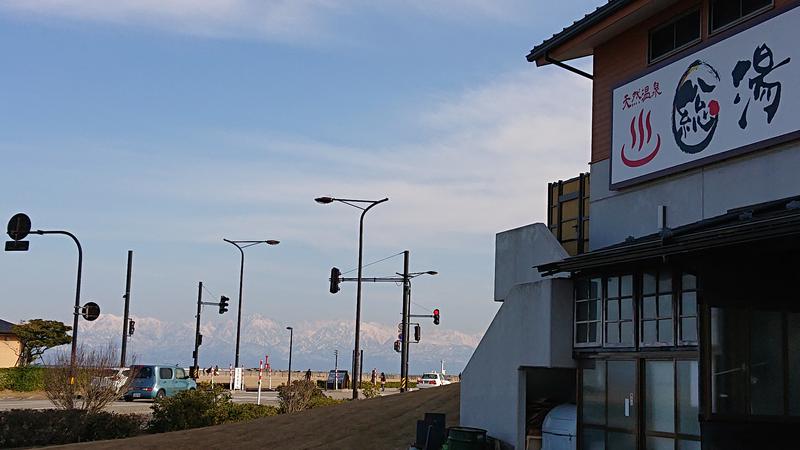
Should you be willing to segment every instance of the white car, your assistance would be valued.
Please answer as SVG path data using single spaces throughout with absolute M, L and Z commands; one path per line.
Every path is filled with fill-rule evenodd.
M 112 386 L 118 394 L 126 384 L 130 375 L 130 369 L 126 368 L 115 368 L 108 370 L 109 373 L 101 377 L 94 377 L 92 380 L 92 385 L 103 388 Z
M 422 377 L 417 380 L 417 388 L 421 389 L 447 385 L 448 385 L 452 382 L 446 380 L 442 374 L 435 372 L 431 372 L 427 373 L 424 373 Z

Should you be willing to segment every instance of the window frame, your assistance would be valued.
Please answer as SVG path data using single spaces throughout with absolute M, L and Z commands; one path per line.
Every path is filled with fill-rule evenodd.
M 602 277 L 603 281 L 603 287 L 602 306 L 603 310 L 602 321 L 602 346 L 605 348 L 626 348 L 635 349 L 637 346 L 637 323 L 636 304 L 637 272 L 630 272 L 628 273 L 621 273 Z M 607 339 L 607 324 L 616 324 L 620 338 L 618 343 L 609 343 Z M 631 323 L 632 331 L 631 342 L 629 345 L 622 342 L 622 324 L 626 322 Z M 608 321 L 608 305 L 609 301 L 614 301 L 618 302 L 618 306 L 617 319 L 613 321 Z M 622 319 L 622 301 L 626 299 L 631 301 L 631 319 Z M 631 277 L 631 291 L 630 295 L 623 295 L 622 290 L 622 279 L 626 277 Z M 613 296 L 608 290 L 608 281 L 615 277 L 618 281 L 617 292 Z
M 674 17 L 667 22 L 651 28 L 648 32 L 648 39 L 647 54 L 648 66 L 664 60 L 702 41 L 702 28 L 703 18 L 700 6 L 696 6 Z M 670 26 L 674 27 L 677 22 L 697 12 L 698 16 L 698 37 L 680 46 L 676 47 L 669 51 L 656 57 L 653 56 L 652 40 L 653 34 Z M 675 38 L 673 34 L 673 47 L 675 43 Z
M 688 271 L 680 271 L 678 275 L 673 275 L 679 282 L 678 289 L 675 290 L 677 297 L 675 301 L 674 309 L 677 313 L 675 317 L 676 327 L 675 332 L 675 341 L 677 346 L 695 346 L 699 345 L 700 337 L 700 322 L 699 313 L 700 305 L 699 298 L 700 296 L 697 275 Z M 695 318 L 695 341 L 683 340 L 683 319 L 690 319 Z M 683 310 L 683 295 L 686 293 L 694 293 L 695 299 L 695 311 L 691 314 L 685 314 Z M 687 275 L 695 278 L 695 284 L 694 288 L 687 289 L 684 287 L 683 278 Z
M 593 277 L 580 278 L 579 282 L 587 282 L 591 284 L 595 279 L 599 281 L 598 297 L 591 297 L 591 286 L 588 298 L 582 299 L 578 299 L 578 289 L 574 289 L 573 300 L 573 348 L 597 348 L 603 346 L 604 306 L 603 300 L 604 292 L 604 276 L 593 276 Z M 583 303 L 596 302 L 598 316 L 596 320 L 578 320 L 578 302 Z M 596 341 L 579 343 L 577 340 L 578 334 L 578 324 L 584 324 L 588 327 L 591 323 L 595 323 L 597 331 Z
M 639 335 L 638 344 L 641 349 L 664 347 L 678 347 L 677 335 L 680 331 L 677 321 L 676 314 L 677 310 L 676 299 L 676 294 L 678 286 L 676 284 L 676 273 L 684 273 L 676 268 L 668 266 L 663 266 L 641 271 L 639 275 L 641 281 L 638 292 L 638 301 L 640 313 L 637 322 L 637 326 Z M 656 336 L 659 337 L 659 322 L 663 320 L 671 320 L 672 338 L 670 342 L 665 342 L 657 341 L 653 343 L 646 343 L 644 340 L 644 326 L 645 322 L 655 322 L 656 328 Z M 652 319 L 644 319 L 644 301 L 646 297 L 651 297 L 655 298 L 656 316 Z M 655 292 L 649 296 L 644 293 L 644 276 L 648 273 L 655 273 L 656 277 L 656 283 Z M 669 295 L 671 302 L 671 310 L 669 318 L 660 316 L 659 301 L 659 297 Z M 661 274 L 668 271 L 670 280 L 670 291 L 661 293 L 660 286 Z
M 713 8 L 717 0 L 708 0 L 708 36 L 712 36 L 723 32 L 767 11 L 774 9 L 775 5 L 774 0 L 770 0 L 769 4 L 748 14 L 740 16 L 740 17 L 718 28 L 713 28 Z M 742 0 L 738 0 L 740 7 Z
M 174 371 L 172 368 L 166 367 L 160 367 L 158 373 L 158 379 L 163 380 L 170 380 L 174 378 Z M 167 378 L 162 376 L 162 372 L 163 373 L 168 370 L 170 374 L 171 375 Z

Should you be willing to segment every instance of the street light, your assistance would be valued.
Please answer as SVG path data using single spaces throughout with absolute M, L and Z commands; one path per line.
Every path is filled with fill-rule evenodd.
M 239 368 L 240 344 L 241 319 L 242 309 L 242 292 L 244 263 L 244 248 L 250 247 L 258 244 L 277 245 L 281 241 L 273 240 L 231 240 L 223 238 L 223 240 L 237 247 L 241 254 L 240 274 L 239 283 L 238 313 L 237 322 L 235 357 L 235 367 Z
M 29 217 L 23 213 L 19 213 L 12 217 L 8 224 L 7 233 L 14 241 L 6 242 L 5 251 L 28 251 L 28 241 L 21 241 L 30 233 L 40 235 L 55 234 L 64 235 L 70 237 L 76 245 L 78 251 L 75 302 L 73 310 L 73 323 L 71 345 L 70 364 L 69 385 L 73 386 L 75 382 L 75 375 L 77 351 L 77 343 L 79 319 L 81 312 L 80 300 L 82 269 L 82 247 L 77 237 L 73 234 L 67 231 L 61 230 L 31 230 L 31 222 Z
M 363 239 L 364 219 L 365 215 L 370 209 L 379 204 L 388 201 L 388 197 L 380 200 L 368 200 L 342 199 L 331 197 L 319 197 L 314 200 L 321 204 L 329 204 L 335 202 L 343 203 L 361 210 L 359 230 L 358 259 L 356 306 L 355 333 L 353 359 L 353 380 L 356 380 L 360 370 L 359 363 L 360 325 L 361 304 L 362 282 Z M 352 399 L 358 399 L 358 384 L 354 382 L 352 388 Z M 368 206 L 360 206 L 365 203 Z
M 286 327 L 286 329 L 290 331 L 290 338 L 289 357 L 288 378 L 287 386 L 291 386 L 291 373 L 292 351 L 293 331 L 293 327 Z
M 412 279 L 422 275 L 438 275 L 438 272 L 433 270 L 418 272 L 408 272 L 409 260 L 409 251 L 404 251 L 404 273 L 400 274 L 403 278 L 403 300 L 402 323 L 401 360 L 401 381 L 400 392 L 407 392 L 409 372 L 409 358 L 410 348 L 409 344 L 410 336 L 410 322 L 411 282 Z

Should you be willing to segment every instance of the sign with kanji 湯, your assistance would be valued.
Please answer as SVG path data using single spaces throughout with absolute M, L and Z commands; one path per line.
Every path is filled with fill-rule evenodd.
M 797 31 L 800 27 L 800 7 L 796 7 L 722 40 L 614 89 L 612 115 L 611 187 L 620 187 L 735 155 L 735 150 L 752 150 L 787 139 L 800 130 L 800 83 L 800 48 L 797 44 Z

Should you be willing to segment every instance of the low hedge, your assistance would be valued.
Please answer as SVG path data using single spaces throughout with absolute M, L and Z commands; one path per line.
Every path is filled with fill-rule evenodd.
M 28 367 L 22 367 L 4 368 L 0 369 L 0 390 L 9 390 L 26 392 L 44 390 L 44 375 L 45 367 L 30 366 Z
M 89 413 L 78 410 L 60 410 L 52 409 L 40 410 L 20 410 L 0 411 L 0 448 L 25 447 L 66 444 L 96 440 L 114 439 L 131 437 L 142 433 L 147 420 L 144 416 L 133 414 L 122 414 L 107 412 Z
M 275 407 L 263 405 L 233 403 L 230 394 L 217 384 L 212 388 L 208 385 L 200 384 L 197 390 L 180 392 L 174 396 L 156 400 L 152 406 L 153 414 L 148 426 L 150 432 L 167 432 L 248 420 L 275 415 L 279 412 Z

